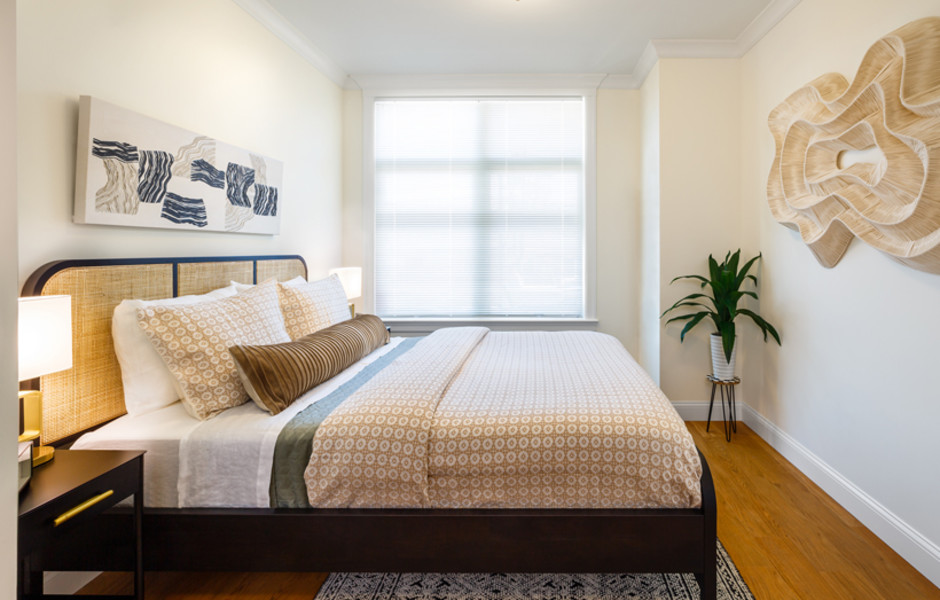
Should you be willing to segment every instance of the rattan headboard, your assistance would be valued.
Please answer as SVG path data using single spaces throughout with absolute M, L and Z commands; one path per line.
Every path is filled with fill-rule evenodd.
M 133 298 L 147 300 L 202 293 L 228 285 L 230 281 L 254 283 L 272 278 L 282 281 L 307 274 L 305 261 L 298 255 L 273 256 L 67 260 L 48 263 L 33 273 L 24 286 L 22 296 L 66 294 L 72 296 L 73 340 L 73 369 L 40 378 L 40 388 L 43 392 L 42 444 L 51 444 L 69 441 L 78 434 L 125 414 L 120 367 L 114 352 L 111 333 L 111 318 L 115 306 L 123 300 Z

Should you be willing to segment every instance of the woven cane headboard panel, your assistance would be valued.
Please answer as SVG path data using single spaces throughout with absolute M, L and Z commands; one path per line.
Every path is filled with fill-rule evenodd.
M 24 286 L 22 296 L 66 294 L 72 296 L 73 342 L 73 369 L 40 378 L 40 388 L 43 392 L 42 444 L 67 441 L 82 432 L 125 414 L 120 368 L 114 352 L 111 333 L 111 320 L 114 307 L 123 300 L 133 298 L 148 300 L 191 294 L 199 294 L 228 285 L 230 281 L 256 283 L 273 277 L 281 281 L 308 274 L 302 257 L 294 255 L 279 256 L 179 258 L 68 260 L 46 264 L 31 275 Z

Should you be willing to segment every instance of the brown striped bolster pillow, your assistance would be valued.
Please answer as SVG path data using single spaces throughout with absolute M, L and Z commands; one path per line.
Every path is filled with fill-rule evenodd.
M 382 320 L 375 315 L 364 314 L 286 343 L 252 346 L 238 345 L 228 348 L 235 361 L 236 369 L 248 394 L 260 408 L 273 414 L 278 414 L 304 393 L 319 384 L 335 376 L 354 363 L 389 341 L 389 334 Z

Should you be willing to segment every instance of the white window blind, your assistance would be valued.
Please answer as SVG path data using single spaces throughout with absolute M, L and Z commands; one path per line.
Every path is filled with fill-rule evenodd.
M 374 272 L 376 313 L 387 318 L 474 318 L 503 317 L 583 318 L 585 311 L 585 110 L 583 98 L 402 98 L 376 99 L 374 117 Z

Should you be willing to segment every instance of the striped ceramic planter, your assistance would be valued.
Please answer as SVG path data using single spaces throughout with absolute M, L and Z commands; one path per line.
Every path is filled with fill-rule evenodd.
M 711 352 L 714 377 L 721 380 L 730 380 L 734 378 L 736 353 L 736 337 L 730 361 L 726 360 L 722 345 L 722 339 L 720 335 L 713 333 L 711 336 Z

